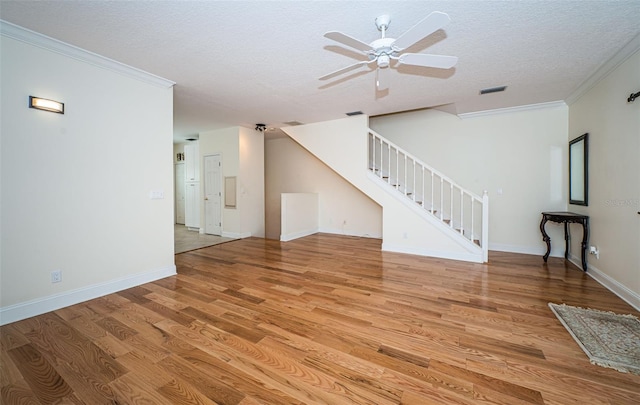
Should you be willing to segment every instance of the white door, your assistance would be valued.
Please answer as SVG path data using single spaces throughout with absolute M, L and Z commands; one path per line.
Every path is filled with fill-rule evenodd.
M 184 163 L 176 163 L 175 166 L 175 223 L 180 224 L 185 224 L 185 167 Z
M 205 230 L 205 234 L 222 235 L 221 219 L 222 215 L 221 194 L 222 177 L 221 160 L 221 154 L 209 155 L 204 157 L 204 174 Z

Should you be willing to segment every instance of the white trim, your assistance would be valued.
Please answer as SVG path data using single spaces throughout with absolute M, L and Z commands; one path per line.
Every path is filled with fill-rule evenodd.
M 640 51 L 640 34 L 630 41 L 610 59 L 604 63 L 590 76 L 583 82 L 578 87 L 566 100 L 567 104 L 570 105 L 577 101 L 586 93 L 612 72 L 616 68 L 637 52 Z
M 280 241 L 285 242 L 311 235 L 316 233 L 320 231 L 316 227 L 316 229 L 301 231 L 292 233 L 285 235 L 281 235 L 280 237 Z
M 640 312 L 640 295 L 631 290 L 622 284 L 591 264 L 587 260 L 587 274 L 596 281 L 633 307 Z M 569 260 L 581 270 L 582 268 L 581 263 L 581 259 L 571 254 Z
M 489 243 L 489 251 L 497 251 L 514 253 L 534 255 L 542 257 L 546 252 L 546 247 L 539 247 L 519 245 L 514 245 L 493 243 Z M 553 248 L 550 257 L 564 258 L 564 253 L 553 253 Z
M 380 234 L 371 235 L 369 234 L 356 233 L 348 230 L 344 230 L 340 228 L 320 227 L 318 232 L 322 233 L 339 235 L 357 237 L 377 239 L 382 239 L 382 235 Z
M 229 232 L 223 231 L 221 236 L 224 237 L 230 238 L 239 239 L 247 238 L 252 236 L 250 232 L 241 233 L 235 232 Z
M 563 101 L 559 100 L 559 101 L 548 102 L 503 108 L 458 114 L 458 117 L 462 119 L 475 118 L 484 116 L 488 116 L 502 114 L 519 112 L 543 109 L 562 107 L 566 107 L 568 105 Z
M 103 56 L 66 43 L 0 19 L 0 35 L 10 38 L 66 56 L 96 66 L 107 69 L 144 82 L 165 88 L 169 88 L 177 84 L 174 82 Z
M 383 242 L 382 245 L 382 251 L 398 253 L 409 254 L 438 258 L 478 263 L 482 264 L 483 260 L 482 253 L 477 254 L 460 252 L 451 252 L 437 251 L 416 247 L 410 247 L 399 245 L 393 245 Z
M 0 325 L 4 325 L 10 323 L 56 310 L 65 307 L 100 297 L 157 280 L 163 278 L 176 275 L 176 266 L 172 265 L 167 267 L 143 273 L 136 274 L 112 280 L 106 282 L 69 291 L 42 298 L 37 299 L 0 308 Z

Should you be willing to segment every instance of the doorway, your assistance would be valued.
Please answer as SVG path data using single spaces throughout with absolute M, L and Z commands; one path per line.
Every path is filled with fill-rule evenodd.
M 204 189 L 205 233 L 213 235 L 222 235 L 222 207 L 221 203 L 222 179 L 221 154 L 204 155 Z
M 184 163 L 176 163 L 174 176 L 175 182 L 175 224 L 185 224 L 185 167 Z

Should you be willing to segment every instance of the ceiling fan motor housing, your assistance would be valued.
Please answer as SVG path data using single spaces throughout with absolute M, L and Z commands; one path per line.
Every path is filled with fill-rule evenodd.
M 389 66 L 391 57 L 394 56 L 395 51 L 393 50 L 392 45 L 396 40 L 393 38 L 381 38 L 373 41 L 370 45 L 373 50 L 372 54 L 370 55 L 370 59 L 373 60 L 377 59 L 377 65 L 381 68 L 385 68 Z

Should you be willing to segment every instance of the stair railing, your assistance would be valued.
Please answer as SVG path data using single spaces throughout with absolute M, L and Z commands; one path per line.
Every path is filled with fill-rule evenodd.
M 443 174 L 378 134 L 374 130 L 369 130 L 369 170 L 393 188 L 442 222 L 469 241 L 482 249 L 483 261 L 488 261 L 488 194 L 485 190 L 482 197 L 465 189 Z

